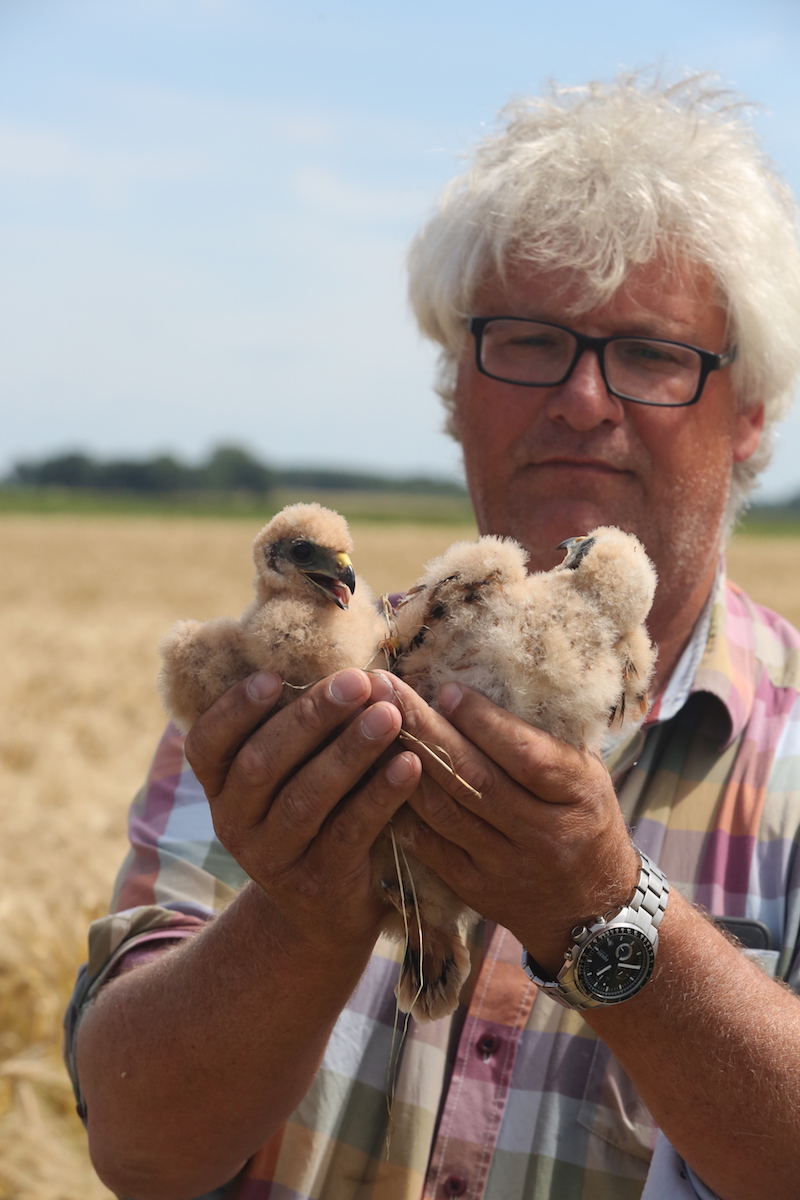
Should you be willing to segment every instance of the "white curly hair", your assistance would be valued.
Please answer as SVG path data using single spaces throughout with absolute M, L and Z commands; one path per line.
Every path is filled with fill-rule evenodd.
M 579 310 L 585 312 L 611 298 L 633 267 L 659 258 L 668 264 L 692 261 L 710 269 L 727 316 L 730 341 L 739 347 L 732 378 L 740 406 L 765 405 L 765 427 L 759 448 L 748 461 L 734 465 L 729 518 L 743 506 L 771 455 L 773 428 L 789 409 L 800 364 L 800 256 L 796 205 L 788 187 L 758 145 L 742 102 L 701 74 L 668 86 L 634 74 L 577 88 L 551 86 L 548 96 L 514 101 L 500 112 L 504 127 L 478 145 L 471 168 L 447 186 L 435 213 L 414 239 L 409 253 L 410 299 L 422 332 L 442 345 L 437 388 L 452 415 L 457 359 L 463 349 L 475 294 L 487 280 L 502 279 L 509 264 L 526 260 L 539 268 L 573 268 L 584 282 Z

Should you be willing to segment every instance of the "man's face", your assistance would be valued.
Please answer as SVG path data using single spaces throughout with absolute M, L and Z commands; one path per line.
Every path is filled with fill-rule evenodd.
M 733 463 L 751 456 L 758 443 L 763 413 L 760 406 L 738 413 L 728 368 L 710 373 L 698 403 L 681 409 L 655 408 L 621 400 L 607 393 L 595 353 L 585 351 L 567 382 L 554 387 L 528 388 L 493 380 L 477 372 L 471 338 L 459 364 L 453 424 L 463 444 L 467 477 L 481 532 L 513 536 L 530 551 L 530 569 L 548 569 L 563 557 L 554 548 L 564 539 L 603 524 L 614 524 L 639 536 L 655 563 L 665 592 L 682 595 L 711 583 L 717 559 Z M 591 336 L 634 334 L 684 342 L 718 353 L 727 349 L 724 313 L 716 302 L 712 280 L 702 268 L 686 267 L 681 273 L 667 273 L 656 263 L 634 269 L 612 300 L 580 316 L 571 315 L 570 302 L 576 295 L 565 272 L 543 272 L 521 265 L 510 272 L 505 285 L 486 286 L 478 295 L 473 314 L 529 317 L 561 324 Z

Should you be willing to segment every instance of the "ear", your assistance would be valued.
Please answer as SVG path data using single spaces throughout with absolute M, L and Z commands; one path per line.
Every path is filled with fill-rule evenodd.
M 735 418 L 733 432 L 733 460 L 737 463 L 743 462 L 751 457 L 759 445 L 764 426 L 764 404 L 758 404 L 739 412 Z

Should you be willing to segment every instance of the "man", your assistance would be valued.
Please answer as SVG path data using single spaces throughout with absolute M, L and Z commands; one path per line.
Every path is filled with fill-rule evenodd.
M 98 925 L 72 1017 L 77 1068 L 95 1165 L 112 1188 L 137 1200 L 192 1198 L 230 1184 L 229 1196 L 393 1200 L 461 1195 L 492 1200 L 796 1196 L 800 1174 L 800 1001 L 768 975 L 698 909 L 766 922 L 780 952 L 778 973 L 796 984 L 795 948 L 800 930 L 800 866 L 792 849 L 800 824 L 797 634 L 726 585 L 719 560 L 727 526 L 768 455 L 769 432 L 788 401 L 797 369 L 800 262 L 792 208 L 739 121 L 695 83 L 664 93 L 624 81 L 517 107 L 414 244 L 411 290 L 422 328 L 443 345 L 440 389 L 449 405 L 481 531 L 514 536 L 529 550 L 533 570 L 553 566 L 562 539 L 610 522 L 639 535 L 661 579 L 649 626 L 660 651 L 653 707 L 644 731 L 608 752 L 607 766 L 524 725 L 474 692 L 446 685 L 436 714 L 399 681 L 352 670 L 322 681 L 272 718 L 281 681 L 262 673 L 231 689 L 190 732 L 183 766 L 178 738 L 168 733 L 132 821 L 133 854 L 121 877 L 115 916 Z M 410 1027 L 400 1056 L 391 1032 L 396 953 L 375 940 L 382 909 L 369 884 L 369 846 L 403 801 L 420 815 L 417 854 L 487 919 L 474 935 L 472 975 L 452 1020 Z M 597 917 L 623 909 L 629 925 L 606 965 L 565 977 Z M 427 755 L 400 749 L 401 705 L 406 729 L 445 750 L 470 792 Z M 641 961 L 631 998 L 609 1004 L 604 981 L 635 963 Z

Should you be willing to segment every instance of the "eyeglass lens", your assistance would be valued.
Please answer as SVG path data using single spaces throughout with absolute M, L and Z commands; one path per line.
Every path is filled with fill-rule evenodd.
M 692 399 L 696 391 L 702 367 L 700 355 L 693 349 L 669 342 L 636 337 L 611 340 L 602 350 L 607 384 L 612 391 L 628 398 L 663 405 L 681 405 Z M 489 374 L 509 382 L 535 384 L 545 386 L 563 382 L 574 362 L 578 341 L 568 330 L 533 321 L 497 319 L 488 322 L 483 331 L 481 350 L 481 365 Z

